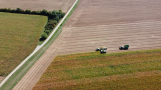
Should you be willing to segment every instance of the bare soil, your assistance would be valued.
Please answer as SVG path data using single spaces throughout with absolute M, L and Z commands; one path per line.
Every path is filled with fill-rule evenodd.
M 38 11 L 36 10 L 41 10 L 45 9 L 49 11 L 58 10 L 62 10 L 63 12 L 67 12 L 68 10 L 74 2 L 76 0 L 0 0 L 0 8 L 8 8 L 15 9 L 20 8 L 24 10 L 28 9 L 31 10 Z
M 77 8 L 64 27 L 63 31 L 53 44 L 50 47 L 42 56 L 32 67 L 16 86 L 15 85 L 14 90 L 28 90 L 32 89 L 50 63 L 54 58 L 57 55 L 76 53 L 83 52 L 88 52 L 93 51 L 97 48 L 101 46 L 107 46 L 107 51 L 108 53 L 115 52 L 134 51 L 139 50 L 152 49 L 161 48 L 161 14 L 160 7 L 161 9 L 161 4 L 160 0 L 105 0 L 80 0 L 80 3 Z M 120 51 L 118 47 L 126 44 L 129 44 L 130 46 L 129 50 Z M 60 44 L 55 44 L 58 43 Z
M 83 27 L 86 26 L 105 25 L 113 24 L 128 23 L 138 22 L 155 21 L 161 21 L 161 11 L 160 13 L 161 4 L 160 0 L 122 0 L 81 0 L 80 3 L 74 13 L 70 19 L 66 24 L 66 26 L 79 26 Z
M 0 83 L 5 77 L 0 76 Z
M 67 27 L 63 30 L 70 30 L 68 34 L 65 38 L 61 45 L 59 47 L 57 51 L 58 54 L 60 55 L 72 53 L 91 52 L 98 48 L 102 46 L 106 46 L 107 48 L 107 53 L 115 52 L 130 51 L 143 50 L 150 49 L 154 49 L 161 48 L 161 31 L 160 29 L 161 25 L 161 21 L 152 21 L 154 22 L 148 21 L 150 22 L 127 23 L 125 24 L 121 24 L 103 25 L 92 26 L 78 27 L 74 27 L 68 28 Z M 130 45 L 129 50 L 119 50 L 119 47 L 126 44 Z

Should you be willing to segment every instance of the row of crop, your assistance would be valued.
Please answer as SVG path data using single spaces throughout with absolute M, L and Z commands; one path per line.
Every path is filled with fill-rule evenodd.
M 40 39 L 41 41 L 46 39 L 55 26 L 56 26 L 60 19 L 64 17 L 65 13 L 64 14 L 61 10 L 57 11 L 53 10 L 55 11 L 48 11 L 44 9 L 44 10 L 35 11 L 27 10 L 23 10 L 19 8 L 15 9 L 6 8 L 2 8 L 1 10 L 0 8 L 0 12 L 4 12 L 17 13 L 26 14 L 41 15 L 48 16 L 48 21 L 45 27 L 44 33 L 42 34 Z

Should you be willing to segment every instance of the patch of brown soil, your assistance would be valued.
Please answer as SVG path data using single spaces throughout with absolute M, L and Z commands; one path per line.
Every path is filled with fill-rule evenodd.
M 0 83 L 5 77 L 0 76 Z

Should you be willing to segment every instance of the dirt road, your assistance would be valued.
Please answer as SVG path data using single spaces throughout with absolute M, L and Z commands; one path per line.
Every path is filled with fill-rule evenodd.
M 129 44 L 130 46 L 129 50 L 127 51 L 141 50 L 150 49 L 161 48 L 161 11 L 160 13 L 161 4 L 160 0 L 105 0 L 80 0 L 80 3 L 77 8 L 64 27 L 63 31 L 57 39 L 50 47 L 42 56 L 32 67 L 16 86 L 15 85 L 14 90 L 27 90 L 31 89 L 38 80 L 44 71 L 56 55 L 69 54 L 73 53 L 86 52 L 94 51 L 97 47 L 103 46 L 107 46 L 108 50 L 107 51 L 108 53 L 113 52 L 119 52 L 118 47 L 125 44 Z
M 0 0 L 0 8 L 8 8 L 15 9 L 20 8 L 26 10 L 26 9 L 33 10 L 38 11 L 36 10 L 41 10 L 45 9 L 49 11 L 58 10 L 62 10 L 63 12 L 67 12 L 70 7 L 71 7 L 75 0 Z

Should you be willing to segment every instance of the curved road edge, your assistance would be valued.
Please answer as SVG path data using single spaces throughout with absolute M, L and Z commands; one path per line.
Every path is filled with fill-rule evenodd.
M 76 0 L 72 6 L 68 11 L 61 21 L 60 23 L 59 21 L 59 23 L 53 31 L 49 36 L 44 42 L 43 44 L 37 46 L 33 52 L 26 58 L 24 59 L 22 63 L 21 63 L 8 75 L 0 84 L 0 89 L 10 77 L 22 66 L 27 62 L 29 58 L 30 58 L 39 50 L 47 43 L 54 34 L 59 27 L 63 22 L 71 11 L 78 1 L 79 0 Z

